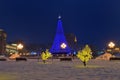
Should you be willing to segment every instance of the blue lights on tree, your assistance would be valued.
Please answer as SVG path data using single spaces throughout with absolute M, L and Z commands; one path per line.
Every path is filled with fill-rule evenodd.
M 54 54 L 59 54 L 64 53 L 65 54 L 70 53 L 70 49 L 67 43 L 66 39 L 64 35 L 64 32 L 62 26 L 62 22 L 60 18 L 61 18 L 61 16 L 57 17 L 59 18 L 57 28 L 56 34 L 54 40 L 53 44 L 50 50 L 51 53 Z

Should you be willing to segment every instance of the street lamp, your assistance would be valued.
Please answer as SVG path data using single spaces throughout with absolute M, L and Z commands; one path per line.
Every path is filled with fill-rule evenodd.
M 115 47 L 115 43 L 113 42 L 111 42 L 108 44 L 109 48 L 114 48 Z
M 24 45 L 23 47 L 23 44 L 19 43 L 17 46 L 17 50 L 19 51 L 23 49 Z
M 23 47 L 23 43 L 22 45 L 21 43 L 17 45 L 17 49 L 23 49 L 24 45 Z
M 113 48 L 115 47 L 115 43 L 114 42 L 110 42 L 108 45 L 108 46 L 111 50 L 112 55 L 113 53 Z

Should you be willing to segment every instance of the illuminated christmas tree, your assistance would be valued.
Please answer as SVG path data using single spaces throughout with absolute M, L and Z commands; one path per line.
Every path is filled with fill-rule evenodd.
M 92 55 L 91 48 L 87 45 L 86 44 L 85 48 L 80 51 L 79 50 L 77 56 L 83 63 L 85 67 L 86 65 L 86 64 L 92 57 Z
M 43 60 L 44 64 L 48 58 L 52 57 L 52 55 L 48 50 L 47 48 L 46 51 L 41 53 L 41 59 Z
M 58 19 L 59 19 L 58 22 L 56 34 L 56 36 L 55 36 L 53 44 L 50 50 L 51 53 L 54 54 L 65 54 L 70 53 L 70 49 L 67 43 L 66 39 L 64 35 L 64 32 L 62 26 L 61 16 L 59 16 Z

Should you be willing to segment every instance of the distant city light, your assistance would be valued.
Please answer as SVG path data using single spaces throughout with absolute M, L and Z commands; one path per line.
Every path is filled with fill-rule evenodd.
M 38 53 L 34 52 L 29 53 L 32 55 L 36 55 Z
M 75 36 L 74 42 L 77 42 L 77 38 Z
M 77 54 L 74 50 L 73 54 L 76 55 Z

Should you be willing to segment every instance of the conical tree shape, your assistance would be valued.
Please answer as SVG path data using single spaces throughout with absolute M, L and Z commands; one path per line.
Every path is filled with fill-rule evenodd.
M 50 50 L 50 52 L 54 54 L 57 53 L 57 54 L 60 53 L 69 53 L 70 51 L 70 49 L 67 43 L 66 39 L 64 35 L 64 32 L 62 26 L 62 22 L 59 18 L 58 22 L 56 34 L 56 36 L 55 36 L 53 44 Z

